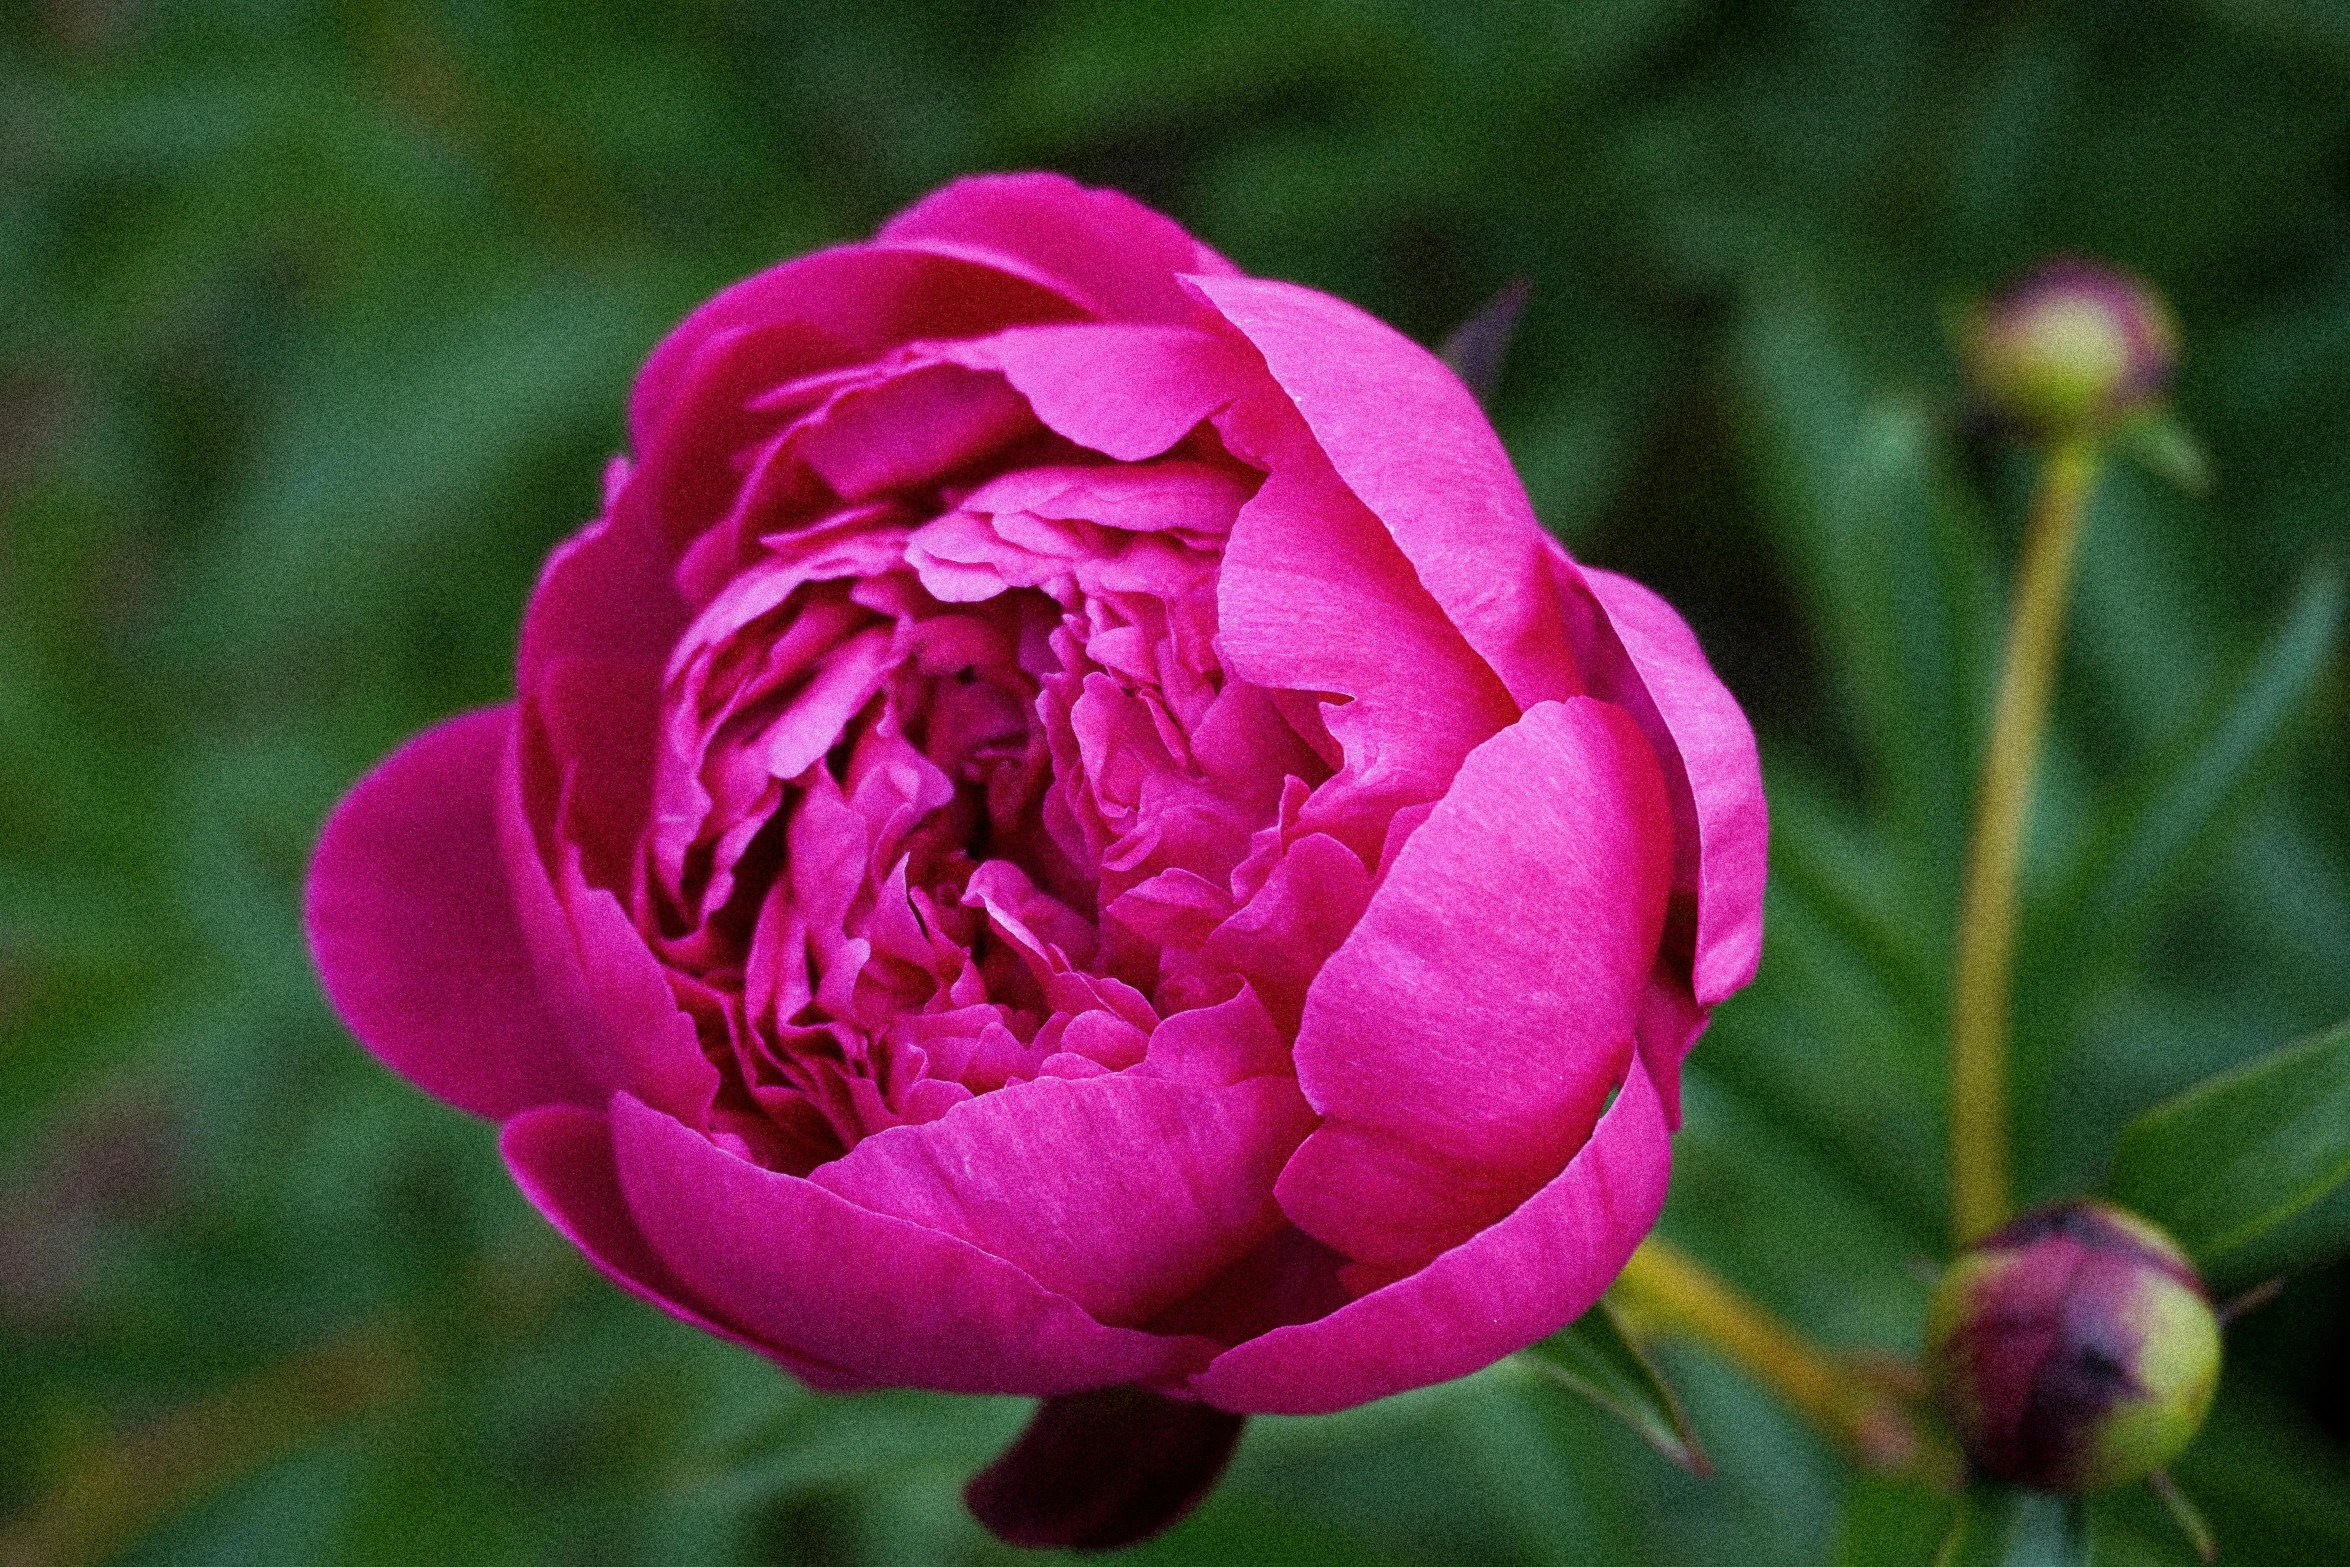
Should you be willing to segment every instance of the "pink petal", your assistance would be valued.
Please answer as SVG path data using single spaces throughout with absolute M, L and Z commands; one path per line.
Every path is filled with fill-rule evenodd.
M 1190 302 L 1174 281 L 1178 273 L 1232 274 L 1237 270 L 1170 220 L 1118 192 L 1084 187 L 1060 175 L 1028 173 L 974 176 L 954 181 L 888 221 L 877 236 L 881 242 L 978 260 L 1051 288 L 1103 319 L 1183 321 L 1191 312 Z
M 628 480 L 608 514 L 555 547 L 544 566 L 525 613 L 516 687 L 526 695 L 536 690 L 541 670 L 553 660 L 571 656 L 651 665 L 656 675 L 687 622 L 688 612 L 672 581 L 675 562 L 643 502 L 643 493 Z
M 1214 412 L 1263 379 L 1247 348 L 1223 336 L 1184 327 L 1096 323 L 1013 328 L 983 339 L 938 346 L 938 357 L 954 364 L 998 372 L 1027 400 L 1039 421 L 1068 440 L 1126 462 L 1159 457 Z
M 1430 595 L 1521 706 L 1576 695 L 1582 691 L 1550 575 L 1542 568 L 1545 540 L 1506 453 L 1473 397 L 1440 361 L 1386 324 L 1331 296 L 1280 281 L 1203 276 L 1190 284 L 1261 352 L 1273 377 L 1289 395 L 1338 475 L 1393 537 Z
M 1598 1298 L 1654 1223 L 1664 1200 L 1670 1159 L 1669 1137 L 1655 1088 L 1637 1062 L 1589 1141 L 1561 1173 L 1508 1216 L 1413 1274 L 1310 1322 L 1278 1328 L 1229 1349 L 1190 1383 L 1192 1390 L 1216 1406 L 1242 1413 L 1320 1414 L 1472 1372 L 1563 1327 Z
M 1680 1125 L 1680 1066 L 1710 1022 L 1711 1009 L 1694 1002 L 1687 977 L 1686 946 L 1676 950 L 1671 929 L 1674 921 L 1668 912 L 1668 931 L 1639 1013 L 1635 1033 L 1637 1047 L 1664 1104 L 1669 1124 L 1677 1131 Z
M 500 849 L 495 794 L 515 710 L 506 705 L 456 717 L 412 739 L 353 787 L 325 824 L 308 874 L 305 915 L 311 947 L 329 997 L 354 1033 L 387 1064 L 438 1097 L 485 1117 L 501 1118 L 531 1106 L 565 1101 L 594 1104 L 602 1099 L 593 1077 L 578 1061 L 560 1015 L 545 1001 L 509 892 Z
M 1370 1268 L 1367 1276 L 1389 1277 L 1415 1269 L 1517 1207 L 1552 1171 L 1529 1174 L 1529 1161 L 1483 1164 L 1412 1136 L 1347 1120 L 1330 1119 L 1308 1137 L 1282 1173 L 1275 1190 L 1283 1208 L 1297 1227 Z M 1595 1078 L 1600 1093 L 1587 1102 L 1560 1105 L 1551 1128 L 1561 1160 L 1587 1138 L 1611 1078 Z M 1628 1048 L 1606 1063 L 1620 1070 Z
M 882 1131 L 810 1179 L 862 1207 L 944 1232 L 1005 1260 L 1105 1322 L 1137 1324 L 1189 1293 L 1266 1238 L 1283 1222 L 1272 1200 L 1273 1180 L 1312 1120 L 1286 1074 L 1211 1087 L 1128 1073 L 1072 1078 L 1043 1077 L 972 1099 L 933 1123 Z
M 1414 576 L 1413 568 L 1362 505 L 1325 475 L 1283 467 L 1270 476 L 1233 525 L 1218 583 L 1218 644 L 1228 671 L 1264 688 L 1343 693 L 1354 701 L 1325 711 L 1327 727 L 1345 748 L 1348 768 L 1307 807 L 1308 824 L 1336 832 L 1366 860 L 1377 856 L 1387 819 L 1400 807 L 1439 798 L 1468 751 L 1517 717 L 1517 707 Z
M 950 363 L 928 363 L 843 396 L 793 434 L 791 447 L 840 497 L 853 502 L 932 481 L 949 471 L 971 464 L 1034 428 L 1030 410 L 1001 377 Z
M 1202 963 L 1214 973 L 1242 975 L 1285 1031 L 1295 1030 L 1315 975 L 1351 932 L 1371 895 L 1369 879 L 1357 855 L 1334 838 L 1316 833 L 1298 838 L 1248 903 L 1213 932 L 1199 952 Z
M 970 337 L 1015 323 L 1068 319 L 1075 313 L 1069 301 L 1049 285 L 1016 276 L 995 258 L 949 254 L 939 247 L 874 244 L 836 248 L 787 261 L 725 289 L 691 313 L 655 350 L 637 379 L 629 414 L 631 441 L 644 456 L 674 427 L 679 450 L 723 457 L 743 445 L 735 436 L 750 424 L 726 417 L 742 409 L 742 394 L 680 410 L 696 383 L 760 392 L 813 372 L 859 363 L 916 339 Z
M 573 1106 L 549 1106 L 519 1114 L 505 1125 L 499 1142 L 517 1186 L 551 1224 L 617 1286 L 686 1323 L 772 1358 L 815 1387 L 828 1391 L 852 1391 L 868 1385 L 837 1369 L 774 1344 L 761 1342 L 724 1321 L 703 1306 L 646 1243 L 630 1215 L 616 1174 L 610 1125 L 605 1114 Z
M 641 934 L 613 894 L 584 881 L 576 852 L 567 848 L 551 882 L 569 925 L 586 996 L 608 1042 L 596 1063 L 599 1088 L 623 1090 L 694 1125 L 703 1125 L 720 1086 L 719 1074 L 701 1048 L 693 1021 L 679 1006 L 665 974 Z
M 1172 459 L 1160 461 L 1127 460 L 1111 466 L 1044 466 L 1015 469 L 985 483 L 962 501 L 963 510 L 979 513 L 1022 512 L 1049 519 L 1085 521 L 1129 532 L 1178 531 L 1215 535 L 1228 531 L 1238 509 L 1254 492 L 1256 476 L 1191 461 Z
M 1243 980 L 1234 995 L 1223 1002 L 1178 1013 L 1166 1019 L 1150 1034 L 1145 1061 L 1136 1069 L 1141 1075 L 1161 1077 L 1185 1083 L 1220 1086 L 1267 1074 L 1287 1072 L 1290 1065 L 1287 1043 L 1255 992 Z
M 1759 960 L 1768 835 L 1767 814 L 1754 735 L 1735 700 L 1715 675 L 1684 621 L 1656 593 L 1612 572 L 1583 567 L 1582 578 L 1600 602 L 1666 729 L 1670 745 L 1657 747 L 1670 770 L 1676 757 L 1691 794 L 1700 859 L 1693 993 L 1698 1004 L 1712 1006 L 1751 980 Z
M 1309 1138 L 1278 1187 L 1283 1208 L 1300 1228 L 1363 1262 L 1416 1264 L 1497 1219 L 1553 1176 L 1582 1141 L 1629 1049 L 1664 918 L 1673 843 L 1663 780 L 1645 739 L 1624 711 L 1589 698 L 1540 704 L 1469 756 L 1451 790 L 1404 847 L 1349 938 L 1322 968 L 1309 992 L 1294 1054 L 1303 1091 L 1327 1122 Z
M 638 841 L 651 809 L 656 751 L 660 740 L 661 673 L 658 664 L 566 654 L 546 658 L 521 702 L 520 725 L 544 740 L 544 747 L 521 746 L 523 760 L 537 764 L 530 798 L 561 807 L 560 830 L 580 843 L 589 873 L 600 885 L 625 889 L 632 885 Z
M 583 881 L 582 852 L 568 843 L 556 844 L 562 891 L 551 877 L 530 820 L 521 773 L 524 747 L 518 725 L 515 742 L 505 749 L 496 790 L 496 844 L 515 918 L 535 969 L 541 1001 L 557 1020 L 569 1053 L 593 1087 L 585 1102 L 601 1105 L 618 1088 L 698 1122 L 718 1090 L 718 1075 L 701 1049 L 691 1022 L 678 1010 L 661 971 L 612 895 Z
M 622 1094 L 612 1102 L 617 1168 L 629 1209 L 647 1243 L 696 1297 L 764 1343 L 787 1344 L 866 1382 L 950 1391 L 1049 1395 L 1129 1382 L 1166 1384 L 1203 1364 L 1214 1347 L 1205 1340 L 1162 1336 L 1102 1325 L 1067 1297 L 1047 1290 L 1019 1268 L 942 1232 L 860 1207 L 809 1181 L 763 1169 L 727 1154 L 678 1122 Z

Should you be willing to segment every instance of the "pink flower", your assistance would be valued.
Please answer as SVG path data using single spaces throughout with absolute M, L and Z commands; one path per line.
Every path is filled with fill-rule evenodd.
M 875 240 L 786 262 L 713 298 L 654 351 L 630 407 L 635 461 L 612 464 L 603 516 L 553 554 L 525 616 L 514 703 L 456 718 L 410 742 L 354 789 L 325 828 L 309 883 L 309 931 L 330 996 L 369 1048 L 431 1093 L 502 1123 L 504 1156 L 528 1197 L 618 1284 L 831 1390 L 889 1385 L 1053 1396 L 1131 1385 L 1231 1413 L 1328 1411 L 1472 1371 L 1570 1322 L 1612 1279 L 1660 1209 L 1682 1054 L 1757 962 L 1766 829 L 1751 732 L 1677 615 L 1641 586 L 1577 564 L 1539 529 L 1502 448 L 1466 391 L 1429 353 L 1334 297 L 1242 274 L 1168 221 L 1118 195 L 1029 174 L 958 181 L 891 221 Z

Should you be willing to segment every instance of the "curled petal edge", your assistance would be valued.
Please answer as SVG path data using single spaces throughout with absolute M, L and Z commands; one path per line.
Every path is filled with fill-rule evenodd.
M 639 1234 L 688 1291 L 761 1343 L 782 1344 L 870 1383 L 959 1392 L 1054 1395 L 1127 1382 L 1170 1387 L 1207 1362 L 1217 1347 L 1210 1341 L 1107 1326 L 1013 1265 L 940 1231 L 863 1208 L 807 1180 L 758 1167 L 727 1152 L 671 1117 L 619 1093 L 611 1107 L 618 1181 Z
M 501 855 L 497 796 L 516 712 L 509 704 L 459 715 L 411 739 L 357 783 L 328 818 L 311 863 L 305 891 L 305 923 L 315 963 L 336 1011 L 373 1054 L 426 1091 L 477 1115 L 496 1120 L 533 1105 L 560 1101 L 596 1103 L 601 1094 L 574 1055 L 572 1029 L 542 993 L 531 947 L 517 917 Z
M 1239 1414 L 1323 1414 L 1472 1372 L 1565 1326 L 1600 1296 L 1656 1221 L 1665 1195 L 1671 1153 L 1664 1108 L 1645 1068 L 1635 1058 L 1620 1092 L 1587 1143 L 1561 1173 L 1511 1214 L 1407 1277 L 1351 1302 L 1317 1321 L 1275 1329 L 1223 1352 L 1188 1384 L 1192 1392 L 1218 1407 Z
M 1653 590 L 1612 572 L 1584 566 L 1576 568 L 1602 608 L 1666 729 L 1692 797 L 1699 849 L 1698 915 L 1691 989 L 1696 1004 L 1710 1008 L 1751 980 L 1760 960 L 1768 839 L 1767 809 L 1754 733 L 1734 698 L 1715 674 L 1685 621 Z

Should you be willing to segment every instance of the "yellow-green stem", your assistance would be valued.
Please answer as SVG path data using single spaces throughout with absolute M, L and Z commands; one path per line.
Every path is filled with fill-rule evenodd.
M 1815 1427 L 1872 1469 L 1942 1482 L 1956 1473 L 1956 1457 L 1920 1427 L 1903 1401 L 1843 1357 L 1812 1343 L 1790 1324 L 1748 1298 L 1693 1257 L 1664 1239 L 1652 1236 L 1637 1249 L 1616 1284 L 1613 1297 L 1635 1332 L 1681 1336 L 1705 1345 L 1758 1382 Z
M 2019 866 L 2035 769 L 2059 650 L 2071 568 L 2086 507 L 2101 466 L 2102 452 L 2094 438 L 2073 438 L 2050 451 L 2034 500 L 2016 580 L 2002 675 L 1985 759 L 1961 897 L 1953 967 L 1950 1066 L 1950 1151 L 1953 1235 L 1962 1246 L 1995 1229 L 2007 1216 L 2010 1198 L 2007 1053 Z

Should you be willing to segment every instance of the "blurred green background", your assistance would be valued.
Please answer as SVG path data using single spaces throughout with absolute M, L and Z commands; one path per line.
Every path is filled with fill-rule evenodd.
M 1396 0 L 1075 0 L 1062 4 L 8 0 L 0 6 L 0 1518 L 68 1487 L 88 1549 L 122 1540 L 129 1563 L 903 1563 L 1013 1560 L 961 1514 L 958 1485 L 1020 1423 L 1020 1403 L 905 1395 L 826 1401 L 608 1289 L 510 1190 L 486 1129 L 393 1080 L 345 1037 L 316 992 L 297 929 L 298 882 L 321 815 L 362 768 L 436 716 L 505 695 L 517 613 L 543 551 L 591 513 L 634 367 L 671 322 L 712 288 L 786 254 L 849 237 L 961 171 L 1050 166 L 1156 202 L 1250 269 L 1333 289 L 1431 341 L 1519 273 L 1535 290 L 1494 414 L 1545 519 L 1584 557 L 1647 578 L 1686 610 L 1762 731 L 1775 819 L 1767 959 L 1694 1059 L 1668 1232 L 1829 1344 L 1910 1350 L 1944 1222 L 1940 1057 L 1952 893 L 2028 462 L 1966 421 L 1936 311 L 2048 251 L 2076 248 L 2139 268 L 2175 299 L 2190 345 L 2178 403 L 2211 448 L 2219 483 L 2200 499 L 2119 470 L 2094 505 L 2031 856 L 2017 1067 L 2023 1181 L 2038 1196 L 2094 1182 L 2122 1119 L 2203 1073 L 2350 1014 L 2350 719 L 2333 578 L 2350 519 L 2350 10 L 2319 0 L 1926 4 L 1897 0 L 1613 0 L 1553 5 Z M 1855 1472 L 1738 1377 L 1695 1352 L 1667 1354 L 1719 1472 L 1702 1482 L 1509 1368 L 1323 1421 L 1258 1420 L 1216 1497 L 1139 1558 L 1155 1562 L 1907 1564 L 1929 1560 L 1944 1504 Z M 2240 1564 L 2350 1562 L 2350 1274 L 2335 1266 L 2234 1330 L 2222 1409 L 2180 1470 Z M 2100 1509 L 2101 1561 L 2188 1561 L 2151 1504 L 2128 1496 Z

